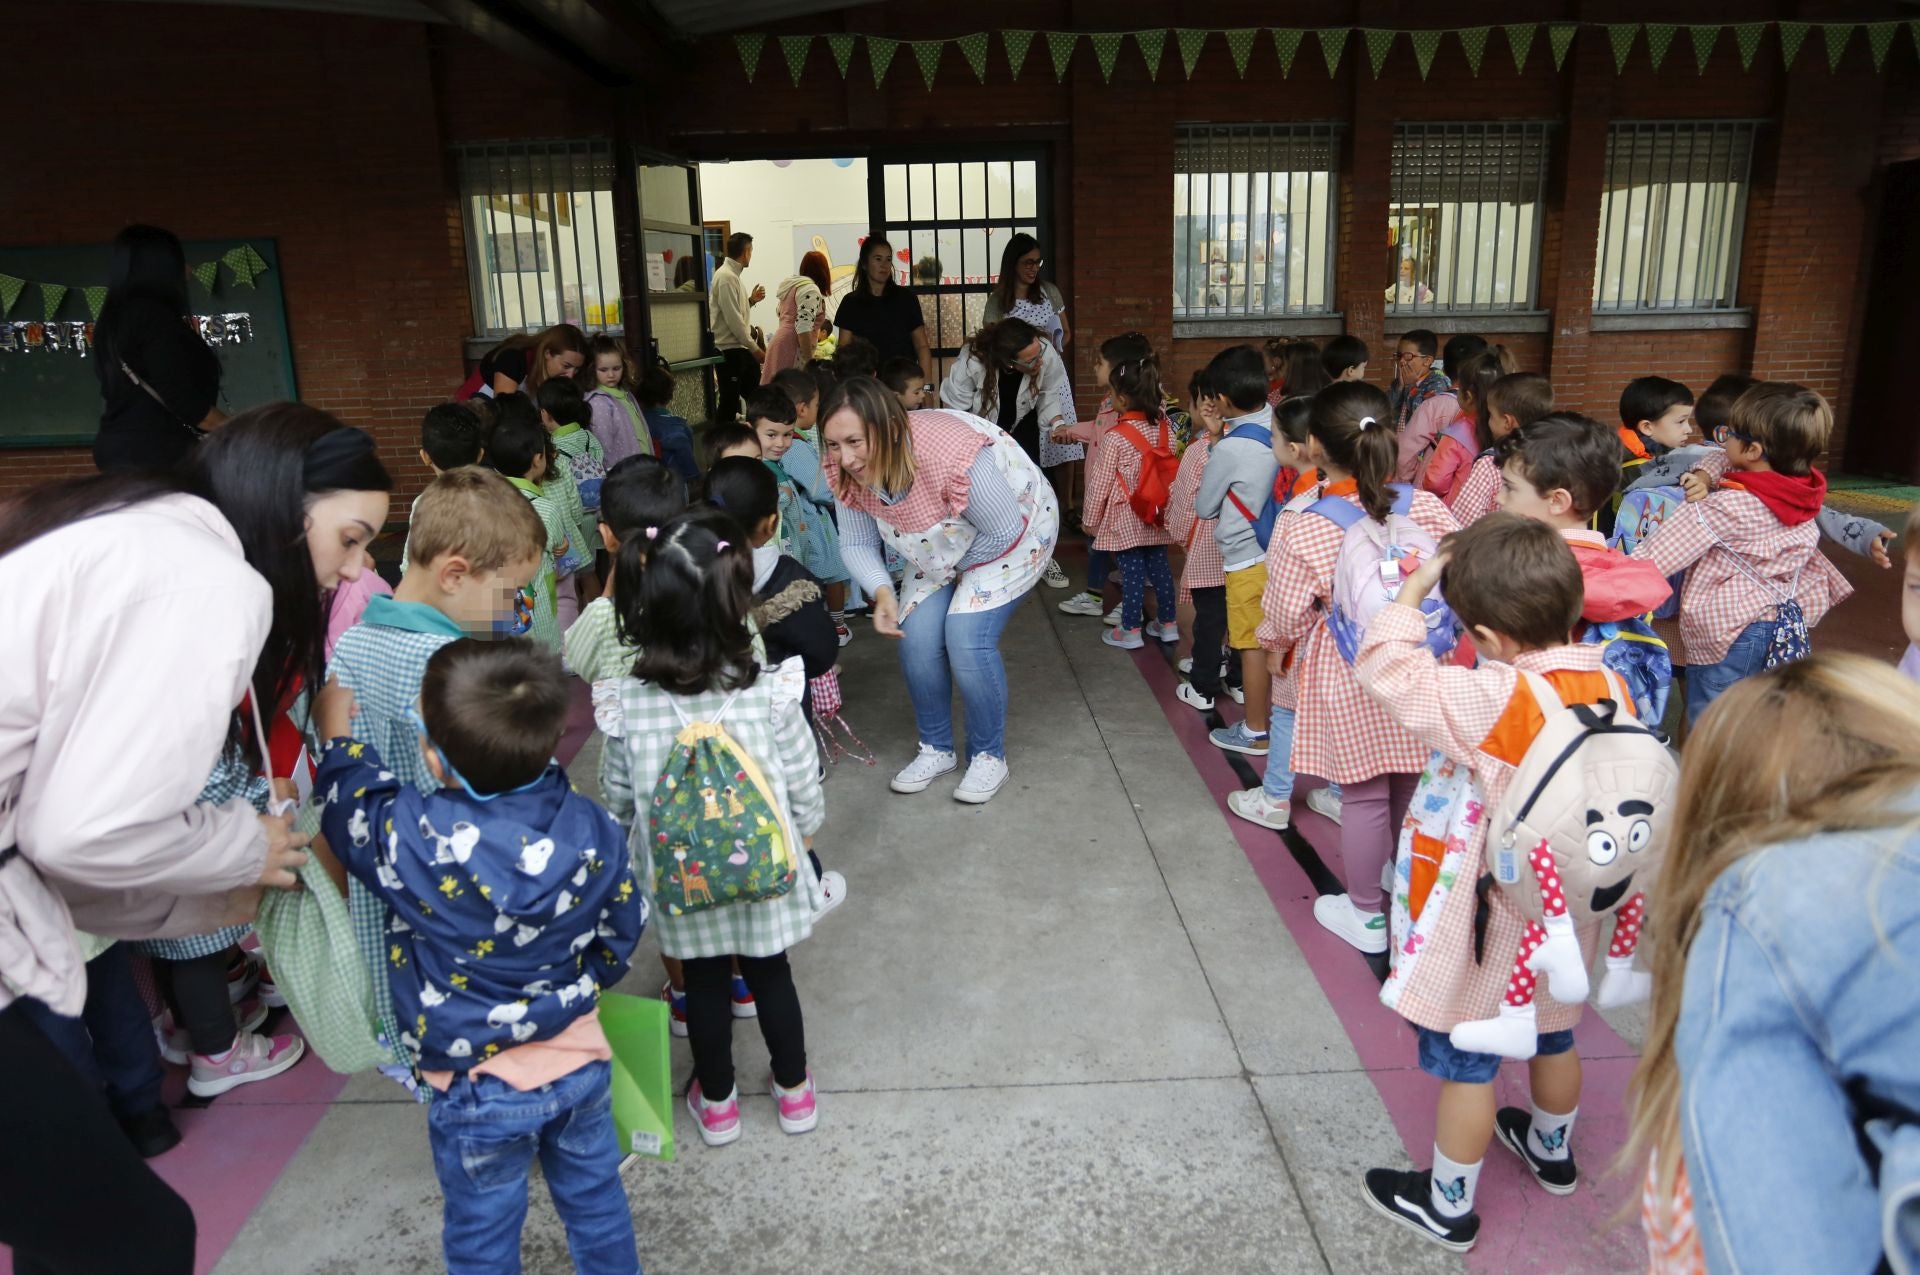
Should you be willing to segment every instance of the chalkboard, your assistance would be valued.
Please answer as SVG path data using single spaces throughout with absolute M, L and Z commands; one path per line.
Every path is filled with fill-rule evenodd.
M 102 403 L 90 338 L 91 314 L 84 288 L 106 285 L 111 250 L 109 244 L 49 247 L 0 248 L 0 274 L 28 281 L 4 319 L 0 339 L 0 447 L 90 445 L 97 433 Z M 189 305 L 225 368 L 219 406 L 229 414 L 269 402 L 294 399 L 296 392 L 276 243 L 269 237 L 190 241 L 183 245 L 189 267 L 218 263 L 211 292 L 196 278 L 187 283 Z M 223 259 L 231 250 L 250 246 L 266 266 L 246 285 Z M 68 287 L 53 315 L 46 315 L 40 282 Z M 247 315 L 244 321 L 227 322 L 228 315 Z

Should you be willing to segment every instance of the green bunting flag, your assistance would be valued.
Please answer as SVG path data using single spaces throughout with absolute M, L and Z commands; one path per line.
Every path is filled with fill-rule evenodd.
M 53 321 L 69 289 L 65 285 L 46 283 L 37 284 L 43 303 L 43 318 L 48 321 Z
M 81 289 L 92 320 L 98 320 L 109 289 L 105 286 L 89 286 Z
M 1656 24 L 1650 23 L 1645 27 L 1651 68 L 1658 71 L 1670 47 L 1678 29 L 1677 24 L 1665 23 Z
M 736 46 L 747 77 L 750 83 L 755 79 L 757 69 L 766 41 L 766 35 L 755 33 L 744 33 L 735 35 Z
M 217 282 L 219 261 L 215 260 L 202 263 L 192 267 L 192 275 L 206 292 L 212 294 Z
M 1036 33 L 1031 30 L 1006 30 L 1001 32 L 1001 39 L 1006 52 L 1012 76 L 1017 81 Z
M 812 35 L 780 36 L 779 41 L 790 72 L 793 84 L 798 86 L 813 39 Z
M 1703 75 L 1710 61 L 1711 55 L 1721 29 L 1718 25 L 1691 25 L 1687 28 L 1696 58 L 1698 72 Z
M 1791 70 L 1803 42 L 1810 29 L 1811 24 L 1799 21 L 1788 21 L 1782 20 L 1778 24 L 1784 68 Z
M 1203 30 L 1180 28 L 1175 32 L 1186 76 L 1190 80 L 1195 69 L 1199 55 L 1210 32 Z
M 984 32 L 979 32 L 957 38 L 955 42 L 966 60 L 975 73 L 978 81 L 984 85 L 986 79 L 989 50 L 989 35 Z
M 1503 29 L 1507 37 L 1514 61 L 1516 73 L 1524 74 L 1526 61 L 1537 32 L 1537 24 L 1533 23 L 1506 24 Z
M 1477 77 L 1479 73 L 1491 28 L 1486 26 L 1459 29 L 1455 33 L 1461 45 L 1463 53 L 1473 75 Z
M 1556 72 L 1562 71 L 1568 51 L 1578 31 L 1578 23 L 1554 23 L 1548 25 L 1549 42 Z
M 1915 48 L 1916 56 L 1920 56 L 1920 19 L 1912 19 L 1908 24 L 1911 37 Z
M 1258 28 L 1237 28 L 1223 31 L 1239 77 L 1244 79 L 1252 50 L 1258 32 Z
M 1089 32 L 1089 40 L 1093 48 L 1104 82 L 1111 83 L 1112 75 L 1124 36 L 1122 32 Z
M 1368 28 L 1362 29 L 1374 78 L 1378 79 L 1397 33 L 1393 30 Z
M 908 42 L 920 66 L 927 87 L 930 92 L 933 88 L 939 64 L 946 42 L 942 40 L 925 40 Z
M 868 55 L 873 71 L 876 88 L 882 85 L 900 44 L 898 40 L 868 36 L 866 40 Z
M 1854 23 L 1835 23 L 1823 25 L 1823 33 L 1828 54 L 1830 72 L 1836 72 L 1844 54 L 1845 48 L 1851 37 L 1854 29 Z
M 1295 28 L 1274 28 L 1271 32 L 1283 77 L 1289 76 L 1291 68 L 1305 34 L 1303 30 Z
M 1743 70 L 1750 70 L 1756 53 L 1766 30 L 1768 24 L 1764 22 L 1751 22 L 1734 25 L 1734 30 Z
M 1898 30 L 1901 24 L 1895 20 L 1864 24 L 1876 73 L 1883 69 L 1885 59 Z
M 1133 32 L 1133 37 L 1147 67 L 1150 79 L 1157 80 L 1158 73 L 1163 60 L 1166 43 L 1166 31 L 1163 27 Z
M 0 274 L 0 318 L 4 318 L 10 312 L 26 284 L 26 280 L 6 274 Z
M 848 74 L 857 39 L 856 35 L 845 33 L 832 33 L 824 37 L 833 57 L 838 70 L 844 80 Z
M 1638 23 L 1610 24 L 1607 29 L 1614 56 L 1617 74 L 1623 73 L 1635 38 L 1639 30 Z
M 1422 80 L 1427 79 L 1433 61 L 1438 49 L 1443 32 L 1436 29 L 1425 29 L 1408 32 Z
M 250 249 L 243 246 L 231 249 L 223 255 L 222 261 L 233 274 L 235 283 L 252 286 L 255 276 L 258 272 L 249 256 Z
M 1046 33 L 1056 74 L 1057 81 L 1063 81 L 1073 56 L 1079 37 L 1079 32 L 1063 32 L 1056 31 Z
M 1323 28 L 1316 31 L 1331 79 L 1337 77 L 1338 69 L 1349 34 L 1350 28 Z

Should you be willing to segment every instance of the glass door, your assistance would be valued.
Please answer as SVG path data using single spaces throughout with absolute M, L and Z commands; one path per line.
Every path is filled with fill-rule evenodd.
M 675 392 L 671 410 L 693 423 L 709 420 L 714 396 L 713 367 L 720 361 L 711 352 L 708 330 L 708 291 L 716 261 L 708 251 L 708 234 L 701 220 L 697 165 L 648 151 L 635 151 L 640 247 L 640 286 L 642 297 L 640 339 L 634 346 L 635 357 L 644 367 L 651 356 L 664 361 L 674 376 Z

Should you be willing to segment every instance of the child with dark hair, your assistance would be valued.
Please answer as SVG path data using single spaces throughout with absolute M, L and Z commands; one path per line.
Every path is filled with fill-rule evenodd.
M 1187 393 L 1200 429 L 1183 453 L 1173 486 L 1167 522 L 1172 537 L 1186 548 L 1179 588 L 1179 606 L 1188 613 L 1181 621 L 1181 629 L 1190 635 L 1191 646 L 1177 666 L 1188 679 L 1177 688 L 1179 699 L 1202 712 L 1210 711 L 1223 691 L 1238 702 L 1243 702 L 1237 654 L 1226 645 L 1227 627 L 1224 572 L 1213 520 L 1199 518 L 1194 504 L 1214 447 L 1223 433 L 1224 420 L 1213 407 L 1214 399 L 1205 370 L 1191 376 Z
M 925 409 L 932 397 L 933 387 L 926 383 L 924 374 L 917 360 L 904 357 L 896 357 L 886 361 L 879 370 L 880 380 L 900 398 L 903 408 L 910 411 Z
M 420 459 L 436 476 L 450 469 L 479 463 L 483 455 L 485 430 L 480 413 L 467 401 L 450 401 L 430 407 L 422 420 Z M 400 571 L 404 574 L 411 560 L 407 545 L 403 544 Z M 409 542 L 413 512 L 420 500 L 417 495 L 409 514 Z
M 702 433 L 701 446 L 704 469 L 709 470 L 721 459 L 732 456 L 747 456 L 759 459 L 763 453 L 757 431 L 750 425 L 740 421 L 710 423 Z
M 1322 353 L 1312 341 L 1296 340 L 1287 347 L 1283 365 L 1283 397 L 1297 397 L 1308 396 L 1329 384 L 1330 379 L 1325 371 Z
M 1330 340 L 1321 354 L 1322 371 L 1329 383 L 1348 380 L 1365 380 L 1370 351 L 1364 341 L 1353 335 L 1341 335 Z
M 657 529 L 688 506 L 687 486 L 680 477 L 652 456 L 633 456 L 617 464 L 608 475 L 602 490 L 598 538 L 611 559 L 617 558 L 621 544 L 630 536 Z M 564 652 L 569 669 L 590 684 L 629 674 L 638 653 L 620 641 L 612 593 L 611 571 L 603 595 L 590 601 L 564 635 Z
M 1555 407 L 1552 387 L 1547 378 L 1539 373 L 1515 372 L 1502 376 L 1485 390 L 1484 417 L 1489 445 L 1482 447 L 1448 502 L 1461 526 L 1469 525 L 1494 508 L 1502 485 L 1498 444 L 1517 430 L 1547 415 Z
M 571 707 L 563 673 L 555 653 L 523 638 L 486 643 L 463 638 L 440 647 L 427 662 L 413 725 L 426 768 L 441 786 L 429 795 L 397 778 L 377 749 L 352 735 L 353 694 L 334 683 L 315 697 L 314 725 L 327 747 L 316 776 L 316 792 L 328 794 L 321 823 L 329 844 L 355 878 L 405 920 L 393 928 L 386 980 L 403 1023 L 401 1044 L 437 1096 L 428 1109 L 428 1134 L 443 1195 L 443 1253 L 450 1272 L 496 1266 L 503 1243 L 517 1249 L 536 1152 L 576 1264 L 597 1272 L 640 1272 L 631 1213 L 620 1177 L 622 1150 L 613 1134 L 610 1047 L 597 1019 L 597 995 L 623 978 L 648 916 L 620 829 L 603 810 L 575 790 L 553 756 Z M 473 1147 L 484 1141 L 489 1172 L 473 1172 Z
M 653 450 L 675 473 L 688 482 L 697 481 L 701 472 L 695 455 L 691 428 L 687 420 L 671 410 L 676 388 L 675 376 L 666 366 L 656 363 L 640 374 L 635 394 L 653 444 Z
M 1109 369 L 1107 385 L 1118 419 L 1102 441 L 1088 474 L 1083 523 L 1098 553 L 1114 555 L 1123 580 L 1120 622 L 1102 637 L 1106 644 L 1130 651 L 1145 646 L 1145 635 L 1162 642 L 1177 642 L 1176 602 L 1166 547 L 1173 541 L 1163 514 L 1158 523 L 1143 519 L 1132 501 L 1156 455 L 1173 456 L 1173 427 L 1163 408 L 1164 397 L 1157 364 L 1150 351 L 1145 356 L 1122 361 Z M 1145 590 L 1153 587 L 1158 617 L 1143 626 Z
M 839 343 L 831 362 L 832 372 L 836 379 L 842 382 L 860 376 L 877 376 L 880 370 L 881 360 L 877 348 L 868 341 L 854 341 Z
M 1104 340 L 1095 354 L 1094 373 L 1101 386 L 1108 387 L 1093 419 L 1055 428 L 1050 441 L 1061 446 L 1083 443 L 1086 472 L 1090 476 L 1096 467 L 1105 436 L 1119 422 L 1120 414 L 1114 404 L 1110 383 L 1115 367 L 1156 357 L 1149 339 L 1139 332 L 1128 332 Z M 1120 623 L 1120 606 L 1108 613 L 1104 595 L 1113 564 L 1107 551 L 1089 546 L 1086 588 L 1058 603 L 1061 613 L 1091 617 L 1104 615 L 1109 626 Z
M 571 586 L 571 577 L 579 567 L 586 547 L 576 543 L 570 521 L 543 484 L 555 457 L 554 443 L 523 395 L 511 394 L 496 397 L 496 422 L 488 441 L 487 462 L 531 503 L 546 531 L 545 559 L 533 579 L 529 636 L 547 646 L 559 647 L 561 629 L 558 619 L 558 596 Z
M 1454 367 L 1449 362 L 1446 372 L 1435 366 L 1439 351 L 1438 335 L 1428 329 L 1415 329 L 1404 332 L 1397 343 L 1392 387 L 1390 393 L 1390 422 L 1397 432 L 1399 451 L 1396 474 L 1399 481 L 1414 482 L 1423 468 L 1438 433 L 1456 413 L 1452 402 L 1435 403 L 1435 399 L 1452 398 L 1452 384 L 1447 373 Z
M 583 564 L 575 576 L 572 588 L 560 597 L 559 622 L 563 631 L 576 618 L 583 599 L 599 595 L 600 584 L 591 547 L 595 540 L 601 486 L 606 472 L 605 453 L 599 439 L 581 425 L 589 415 L 579 383 L 569 376 L 546 380 L 536 393 L 543 425 L 552 437 L 557 455 L 544 489 L 566 502 L 575 544 L 580 547 Z
M 1450 506 L 1468 477 L 1476 458 L 1490 451 L 1495 440 L 1490 429 L 1485 400 L 1495 381 L 1515 370 L 1512 357 L 1503 344 L 1485 348 L 1456 364 L 1448 363 L 1454 384 L 1454 415 L 1435 438 L 1425 466 L 1417 482 L 1421 488 L 1444 498 Z

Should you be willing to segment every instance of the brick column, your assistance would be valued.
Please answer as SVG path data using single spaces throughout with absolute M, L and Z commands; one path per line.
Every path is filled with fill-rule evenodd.
M 1618 80 L 1604 36 L 1587 30 L 1576 39 L 1571 55 L 1572 70 L 1565 80 L 1566 100 L 1564 134 L 1558 141 L 1559 164 L 1543 239 L 1543 266 L 1551 264 L 1542 277 L 1541 304 L 1551 313 L 1546 369 L 1554 384 L 1556 402 L 1571 406 L 1609 398 L 1618 388 L 1589 385 L 1592 302 L 1604 180 L 1607 130 Z
M 1384 336 L 1385 285 L 1379 270 L 1388 225 L 1391 188 L 1391 152 L 1395 118 L 1392 94 L 1382 92 L 1369 75 L 1362 72 L 1367 54 L 1356 31 L 1341 65 L 1352 106 L 1350 125 L 1342 147 L 1336 292 L 1347 332 L 1366 342 L 1369 348 L 1369 380 L 1385 388 L 1394 374 L 1392 348 Z M 1303 49 L 1302 59 L 1315 49 Z

